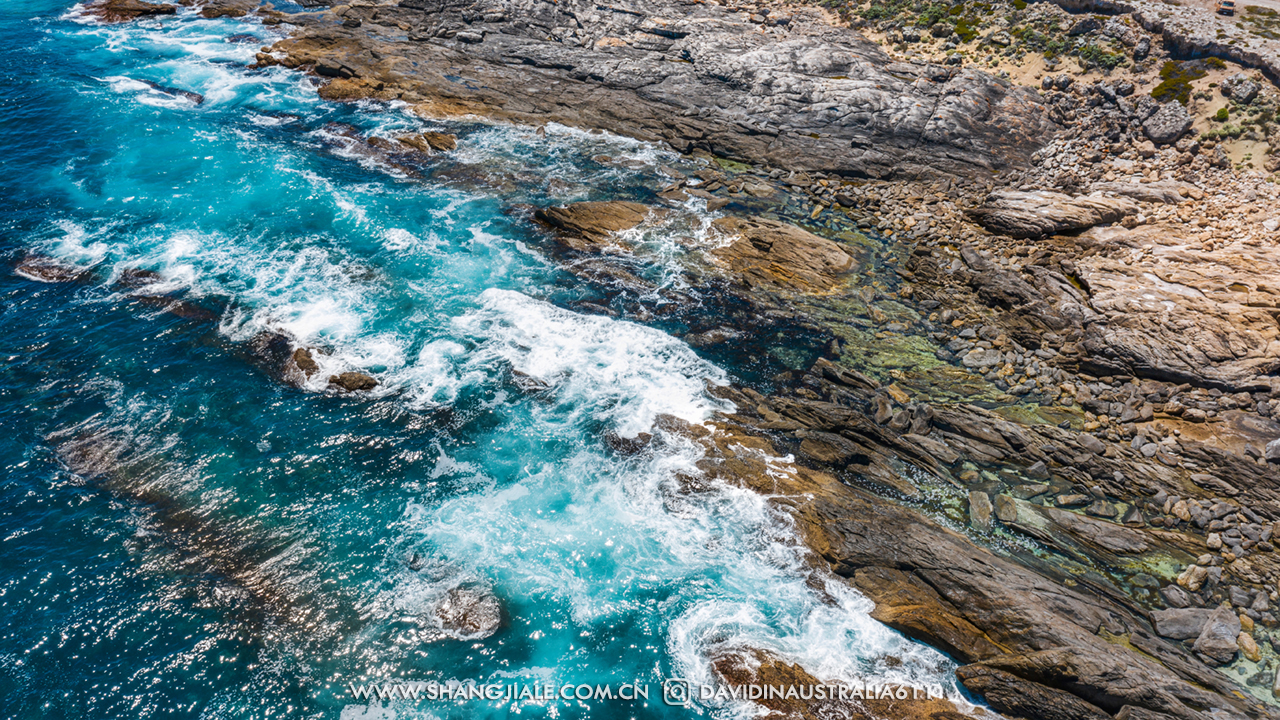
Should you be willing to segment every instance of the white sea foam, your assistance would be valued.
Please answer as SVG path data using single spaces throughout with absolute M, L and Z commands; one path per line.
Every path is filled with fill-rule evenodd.
M 699 358 L 686 344 L 664 333 L 641 325 L 598 316 L 580 315 L 512 291 L 488 289 L 480 297 L 481 308 L 453 321 L 458 332 L 481 342 L 473 362 L 500 358 L 522 373 L 554 386 L 558 399 L 599 421 L 606 421 L 626 438 L 649 430 L 656 415 L 667 413 L 696 423 L 706 419 L 713 410 L 725 407 L 709 399 L 704 391 L 704 381 L 726 384 L 725 372 Z

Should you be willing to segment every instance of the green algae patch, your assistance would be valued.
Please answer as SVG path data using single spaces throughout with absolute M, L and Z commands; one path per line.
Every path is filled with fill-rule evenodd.
M 1084 418 L 1083 411 L 1078 408 L 1069 408 L 1058 406 L 1045 406 L 1027 403 L 1012 405 L 1007 405 L 993 409 L 994 412 L 1010 421 L 1028 425 L 1059 425 L 1063 422 L 1070 422 L 1073 428 L 1078 428 L 1084 424 Z

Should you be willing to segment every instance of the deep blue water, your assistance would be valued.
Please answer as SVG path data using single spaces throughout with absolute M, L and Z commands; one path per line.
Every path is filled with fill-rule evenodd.
M 675 445 L 628 459 L 610 452 L 603 436 L 645 431 L 660 412 L 700 422 L 719 405 L 703 388 L 752 369 L 717 365 L 660 329 L 574 310 L 596 296 L 545 253 L 545 241 L 517 206 L 580 198 L 642 197 L 663 182 L 657 167 L 681 158 L 629 140 L 553 127 L 542 137 L 531 128 L 419 120 L 391 106 L 338 106 L 319 101 L 307 77 L 280 69 L 248 70 L 258 45 L 224 42 L 232 34 L 272 35 L 254 22 L 200 20 L 192 14 L 106 28 L 78 18 L 67 1 L 9 0 L 1 4 L 0 158 L 0 253 L 0 419 L 0 697 L 6 718 L 336 717 L 360 713 L 345 684 L 380 679 L 652 684 L 649 703 L 495 702 L 397 704 L 398 717 L 618 717 L 737 716 L 733 704 L 668 709 L 656 691 L 665 677 L 708 678 L 707 650 L 735 643 L 772 649 L 822 676 L 954 685 L 947 660 L 871 622 L 866 600 L 830 581 L 825 601 L 811 586 L 790 526 L 755 495 L 727 488 L 690 496 L 677 492 L 679 472 L 695 472 L 696 448 Z M 461 147 L 414 178 L 342 146 L 343 124 L 381 135 L 428 128 L 460 134 Z M 484 640 L 453 636 L 432 619 L 440 600 L 458 586 L 494 594 L 504 607 L 504 627 Z M 265 332 L 325 350 L 317 378 L 301 389 L 266 370 L 252 349 Z M 159 274 L 166 292 L 209 311 L 210 318 L 180 316 L 117 281 L 139 267 Z M 33 252 L 88 271 L 84 282 L 42 283 L 12 271 Z M 648 278 L 685 293 L 676 243 L 660 231 L 642 240 L 672 262 L 647 268 Z M 371 398 L 327 393 L 323 377 L 355 368 L 380 378 Z M 696 237 L 708 216 L 691 208 L 670 231 Z M 204 94 L 202 105 L 155 90 L 147 81 Z M 542 393 L 521 392 L 512 369 L 548 384 Z

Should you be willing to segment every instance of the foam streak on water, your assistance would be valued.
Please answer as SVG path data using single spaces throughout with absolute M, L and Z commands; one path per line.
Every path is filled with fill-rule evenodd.
M 57 0 L 19 0 L 0 9 L 0 25 L 15 44 L 0 62 L 11 81 L 0 93 L 0 147 L 10 168 L 0 182 L 10 207 L 0 226 L 8 264 L 37 252 L 90 272 L 86 283 L 46 284 L 6 272 L 0 280 L 0 410 L 5 476 L 0 491 L 0 696 L 14 699 L 14 717 L 337 717 L 350 702 L 345 683 L 378 678 L 660 683 L 668 675 L 710 680 L 709 652 L 738 646 L 768 649 L 824 678 L 954 685 L 949 661 L 869 620 L 870 603 L 833 578 L 814 578 L 790 521 L 762 497 L 738 488 L 697 484 L 699 445 L 660 431 L 645 453 L 618 455 L 605 438 L 636 438 L 664 414 L 697 424 L 730 407 L 707 392 L 733 375 L 656 328 L 566 309 L 593 292 L 557 268 L 542 235 L 510 207 L 591 198 L 640 198 L 663 182 L 658 166 L 682 160 L 648 144 L 575 130 L 424 121 L 391 106 L 323 104 L 300 73 L 247 68 L 259 43 L 227 43 L 226 36 L 247 33 L 271 43 L 273 31 L 252 21 L 201 21 L 186 7 L 175 17 L 104 28 Z M 434 158 L 417 179 L 341 142 L 344 124 L 374 136 L 434 128 L 461 135 L 459 152 Z M 709 249 L 708 214 L 691 211 L 635 235 L 666 261 L 641 271 L 657 286 L 696 296 L 678 268 L 682 258 Z M 649 704 L 603 710 L 570 702 L 397 707 L 400 716 L 677 717 L 655 697 Z M 488 640 L 473 640 L 440 622 L 435 611 L 458 587 L 494 595 L 504 606 L 504 626 Z M 273 332 L 312 349 L 321 370 L 297 388 L 266 371 L 252 348 Z M 358 400 L 331 392 L 326 378 L 349 369 L 372 373 L 381 386 Z M 215 323 L 175 316 L 146 294 L 190 300 L 217 316 Z M 140 268 L 159 274 L 145 292 L 118 282 Z M 751 712 L 740 705 L 711 705 L 700 710 L 728 718 Z M 164 87 L 204 95 L 200 105 Z

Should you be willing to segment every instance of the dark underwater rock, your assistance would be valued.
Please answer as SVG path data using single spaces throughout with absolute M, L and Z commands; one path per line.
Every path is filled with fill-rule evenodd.
M 363 373 L 348 371 L 338 375 L 334 375 L 329 378 L 329 384 L 345 392 L 367 391 L 372 389 L 378 385 L 378 381 L 374 378 Z

